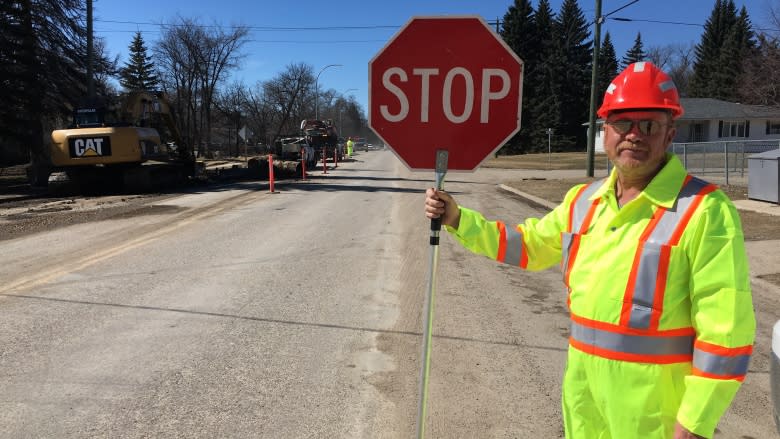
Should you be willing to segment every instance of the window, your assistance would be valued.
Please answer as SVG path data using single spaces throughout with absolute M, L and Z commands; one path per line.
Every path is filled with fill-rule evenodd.
M 719 137 L 723 138 L 732 137 L 736 137 L 743 138 L 748 136 L 746 125 L 748 126 L 745 121 L 720 121 L 719 126 Z
M 780 121 L 773 121 L 767 120 L 766 125 L 766 134 L 780 134 Z
M 689 127 L 689 136 L 688 140 L 692 142 L 699 142 L 704 141 L 704 125 L 701 123 L 692 123 Z

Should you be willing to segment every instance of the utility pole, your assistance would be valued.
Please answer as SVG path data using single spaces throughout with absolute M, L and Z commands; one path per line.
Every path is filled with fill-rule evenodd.
M 595 23 L 591 81 L 590 100 L 589 118 L 587 148 L 587 177 L 594 177 L 595 133 L 596 135 L 596 91 L 597 85 L 599 60 L 600 42 L 600 27 L 605 18 L 601 16 L 601 0 L 596 0 Z

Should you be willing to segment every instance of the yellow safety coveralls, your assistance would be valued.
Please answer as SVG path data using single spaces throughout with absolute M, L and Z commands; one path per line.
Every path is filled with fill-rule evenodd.
M 562 394 L 566 438 L 672 438 L 675 421 L 700 436 L 711 437 L 747 373 L 755 332 L 755 318 L 752 305 L 748 267 L 740 219 L 730 199 L 714 186 L 688 175 L 677 157 L 668 153 L 666 165 L 638 197 L 619 209 L 614 189 L 617 175 L 615 170 L 604 180 L 571 188 L 562 204 L 541 219 L 529 219 L 513 228 L 500 221 L 488 221 L 479 213 L 462 207 L 458 230 L 446 227 L 468 250 L 529 270 L 543 270 L 560 262 L 567 290 L 571 321 L 570 344 Z
M 346 144 L 347 146 L 347 153 L 348 157 L 351 157 L 353 153 L 354 142 L 350 139 L 351 140 L 348 140 Z

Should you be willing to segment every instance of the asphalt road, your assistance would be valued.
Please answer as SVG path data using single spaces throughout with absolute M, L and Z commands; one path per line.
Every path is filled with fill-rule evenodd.
M 423 189 L 434 184 L 431 173 L 409 173 L 390 151 L 368 151 L 324 174 L 316 169 L 308 182 L 278 182 L 272 195 L 264 183 L 251 182 L 215 187 L 158 200 L 138 213 L 72 225 L 0 242 L 0 437 L 113 437 L 406 438 L 415 436 L 423 304 L 429 272 L 428 224 L 422 213 Z M 527 273 L 469 254 L 446 236 L 442 239 L 436 290 L 427 437 L 562 437 L 560 382 L 565 365 L 568 321 L 560 272 Z M 759 349 L 739 398 L 721 423 L 719 437 L 773 437 L 774 427 L 769 413 L 768 345 Z M 473 174 L 449 174 L 444 185 L 463 203 L 501 218 L 521 218 L 542 213 L 496 187 L 514 170 L 483 169 Z M 761 326 L 778 316 L 776 297 L 760 290 L 756 299 Z

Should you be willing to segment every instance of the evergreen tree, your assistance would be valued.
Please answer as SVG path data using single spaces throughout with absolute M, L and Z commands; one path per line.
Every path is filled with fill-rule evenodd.
M 140 32 L 136 32 L 132 42 L 129 47 L 130 57 L 124 68 L 120 72 L 120 84 L 127 90 L 142 90 L 149 91 L 156 90 L 159 86 L 159 82 L 158 77 L 155 72 L 154 66 L 148 53 L 144 41 Z
M 531 147 L 525 152 L 535 152 L 546 151 L 548 142 L 547 129 L 553 129 L 553 144 L 557 147 L 557 137 L 561 130 L 560 83 L 556 81 L 560 65 L 564 62 L 559 49 L 555 27 L 555 17 L 552 11 L 549 0 L 540 0 L 535 15 L 535 33 L 540 40 L 538 61 L 533 68 L 533 81 L 525 81 L 524 90 L 531 89 L 535 97 L 534 101 L 526 101 L 524 105 L 528 105 L 531 113 L 530 119 L 524 119 L 523 124 L 528 126 L 531 132 Z
M 0 83 L 2 90 L 3 104 L 0 108 L 0 134 L 5 144 L 19 144 L 37 161 L 45 161 L 47 155 L 44 140 L 44 122 L 57 123 L 57 117 L 69 115 L 68 105 L 76 101 L 86 91 L 85 69 L 86 53 L 85 32 L 82 26 L 84 11 L 81 0 L 5 0 L 0 8 Z
M 590 91 L 591 67 L 591 41 L 587 41 L 589 37 L 588 23 L 576 0 L 564 0 L 554 25 L 559 54 L 561 62 L 552 67 L 556 69 L 555 80 L 561 85 L 557 97 L 560 104 L 561 115 L 560 119 L 561 125 L 560 134 L 557 138 L 558 144 L 565 150 L 584 150 L 586 143 L 586 130 L 581 126 L 588 118 Z
M 627 66 L 636 62 L 643 61 L 647 59 L 647 54 L 644 50 L 643 45 L 641 38 L 641 33 L 638 32 L 633 46 L 626 53 L 622 60 L 622 67 L 624 70 Z
M 515 0 L 504 16 L 500 34 L 509 47 L 524 61 L 524 82 L 528 83 L 533 77 L 531 71 L 538 58 L 538 40 L 535 36 L 533 16 L 534 11 L 529 0 Z M 502 149 L 502 153 L 519 153 L 526 149 L 530 141 L 530 135 L 531 129 L 529 124 L 522 124 L 521 129 Z M 521 113 L 521 122 L 531 120 L 530 106 L 526 103 L 535 101 L 533 91 L 526 88 L 523 93 L 523 103 Z
M 720 53 L 718 61 L 718 69 L 712 73 L 712 79 L 714 84 L 710 86 L 710 97 L 733 102 L 737 100 L 737 91 L 738 85 L 744 71 L 744 60 L 756 50 L 750 22 L 744 6 L 737 20 L 728 32 Z
M 744 6 L 738 17 L 736 7 L 733 0 L 717 0 L 710 16 L 705 24 L 705 28 L 700 42 L 696 47 L 696 59 L 689 87 L 689 95 L 693 97 L 710 97 L 731 100 L 736 99 L 736 85 L 740 83 L 744 62 L 755 49 L 755 41 L 750 20 Z
M 612 42 L 609 32 L 606 31 L 599 54 L 599 66 L 597 82 L 597 107 L 600 103 L 607 88 L 613 79 L 617 76 L 619 67 L 614 46 Z

